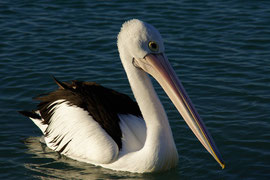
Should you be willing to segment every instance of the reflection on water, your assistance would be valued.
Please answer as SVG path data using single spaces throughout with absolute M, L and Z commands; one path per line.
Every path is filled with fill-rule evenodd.
M 51 150 L 45 145 L 39 142 L 40 137 L 31 137 L 26 139 L 25 143 L 28 148 L 28 153 L 34 155 L 33 162 L 25 163 L 25 167 L 37 173 L 34 177 L 44 179 L 50 179 L 54 178 L 69 179 L 105 179 L 119 176 L 127 178 L 123 179 L 128 179 L 139 178 L 139 175 L 122 172 L 118 172 L 94 166 L 93 165 L 76 161 L 63 156 L 56 152 Z
M 73 160 L 56 152 L 51 150 L 45 145 L 39 142 L 40 137 L 30 137 L 25 140 L 25 144 L 28 149 L 26 153 L 33 155 L 34 157 L 31 158 L 31 162 L 24 163 L 24 167 L 32 171 L 33 173 L 33 177 L 40 179 L 119 179 L 117 178 L 126 179 L 152 179 L 152 174 L 140 174 L 124 172 L 114 171 L 100 167 L 97 167 L 93 165 Z

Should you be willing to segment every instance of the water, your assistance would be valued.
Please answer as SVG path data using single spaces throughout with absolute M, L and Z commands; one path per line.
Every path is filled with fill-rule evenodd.
M 0 1 L 0 115 L 0 179 L 53 179 L 175 179 L 270 179 L 270 157 L 270 97 L 269 93 L 270 85 L 270 1 L 264 1 L 189 1 L 117 1 L 101 2 L 79 1 L 8 1 Z M 180 157 L 178 167 L 167 172 L 141 175 L 108 170 L 62 157 L 39 144 L 37 137 L 41 135 L 37 127 L 31 121 L 16 112 L 20 109 L 32 109 L 36 104 L 31 97 L 53 90 L 56 86 L 51 77 L 52 74 L 62 80 L 68 81 L 73 79 L 93 81 L 127 94 L 132 95 L 119 59 L 116 44 L 116 38 L 122 23 L 130 18 L 137 18 L 150 23 L 157 27 L 165 40 L 166 52 L 175 70 L 185 87 L 197 109 L 215 140 L 226 163 L 226 167 L 223 171 L 196 139 L 159 86 L 154 83 L 167 112 Z

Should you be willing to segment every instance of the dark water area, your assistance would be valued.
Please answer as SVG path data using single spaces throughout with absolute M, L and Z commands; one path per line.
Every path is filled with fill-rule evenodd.
M 270 173 L 270 1 L 265 1 L 171 1 L 110 1 L 106 2 L 94 1 L 39 1 L 2 1 L 0 3 L 0 148 L 0 179 L 141 179 L 270 179 Z M 119 58 L 116 42 L 118 33 L 123 22 L 136 17 L 153 25 L 159 30 L 163 37 L 166 49 L 166 54 L 203 120 L 211 133 L 226 163 L 226 167 L 223 171 L 216 162 L 203 147 L 190 130 L 161 88 L 154 82 L 155 87 L 166 110 L 179 154 L 179 163 L 176 168 L 166 172 L 150 174 L 135 174 L 108 170 L 62 157 L 43 146 L 38 142 L 38 137 L 42 135 L 39 130 L 31 121 L 16 112 L 20 109 L 32 109 L 37 103 L 32 100 L 33 97 L 57 88 L 51 77 L 53 75 L 64 81 L 76 80 L 94 81 L 108 87 L 129 95 L 133 97 L 124 71 Z

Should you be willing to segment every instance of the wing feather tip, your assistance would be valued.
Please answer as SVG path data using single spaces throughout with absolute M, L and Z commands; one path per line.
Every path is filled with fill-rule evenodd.
M 64 83 L 58 80 L 52 75 L 52 77 L 55 82 L 59 87 L 61 89 L 69 89 L 69 87 Z
M 33 111 L 26 111 L 22 110 L 24 111 L 19 111 L 17 112 L 27 117 L 35 119 L 40 119 L 41 120 L 42 119 L 41 116 Z

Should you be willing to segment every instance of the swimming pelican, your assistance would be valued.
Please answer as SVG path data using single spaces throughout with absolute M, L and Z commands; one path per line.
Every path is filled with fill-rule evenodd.
M 167 170 L 176 166 L 178 162 L 178 154 L 167 117 L 163 107 L 153 87 L 150 79 L 147 73 L 153 76 L 159 83 L 171 100 L 190 128 L 202 144 L 207 150 L 224 169 L 225 165 L 217 148 L 211 136 L 207 130 L 171 66 L 164 52 L 164 48 L 163 41 L 159 32 L 151 25 L 136 19 L 132 19 L 124 23 L 119 34 L 117 43 L 121 61 L 125 70 L 132 90 L 137 103 L 132 100 L 126 95 L 117 92 L 92 82 L 86 82 L 74 81 L 71 83 L 61 82 L 55 79 L 59 89 L 46 95 L 37 98 L 40 102 L 35 111 L 21 111 L 22 114 L 29 117 L 40 129 L 44 135 L 42 141 L 51 149 L 73 159 L 114 170 L 134 172 L 141 173 Z

